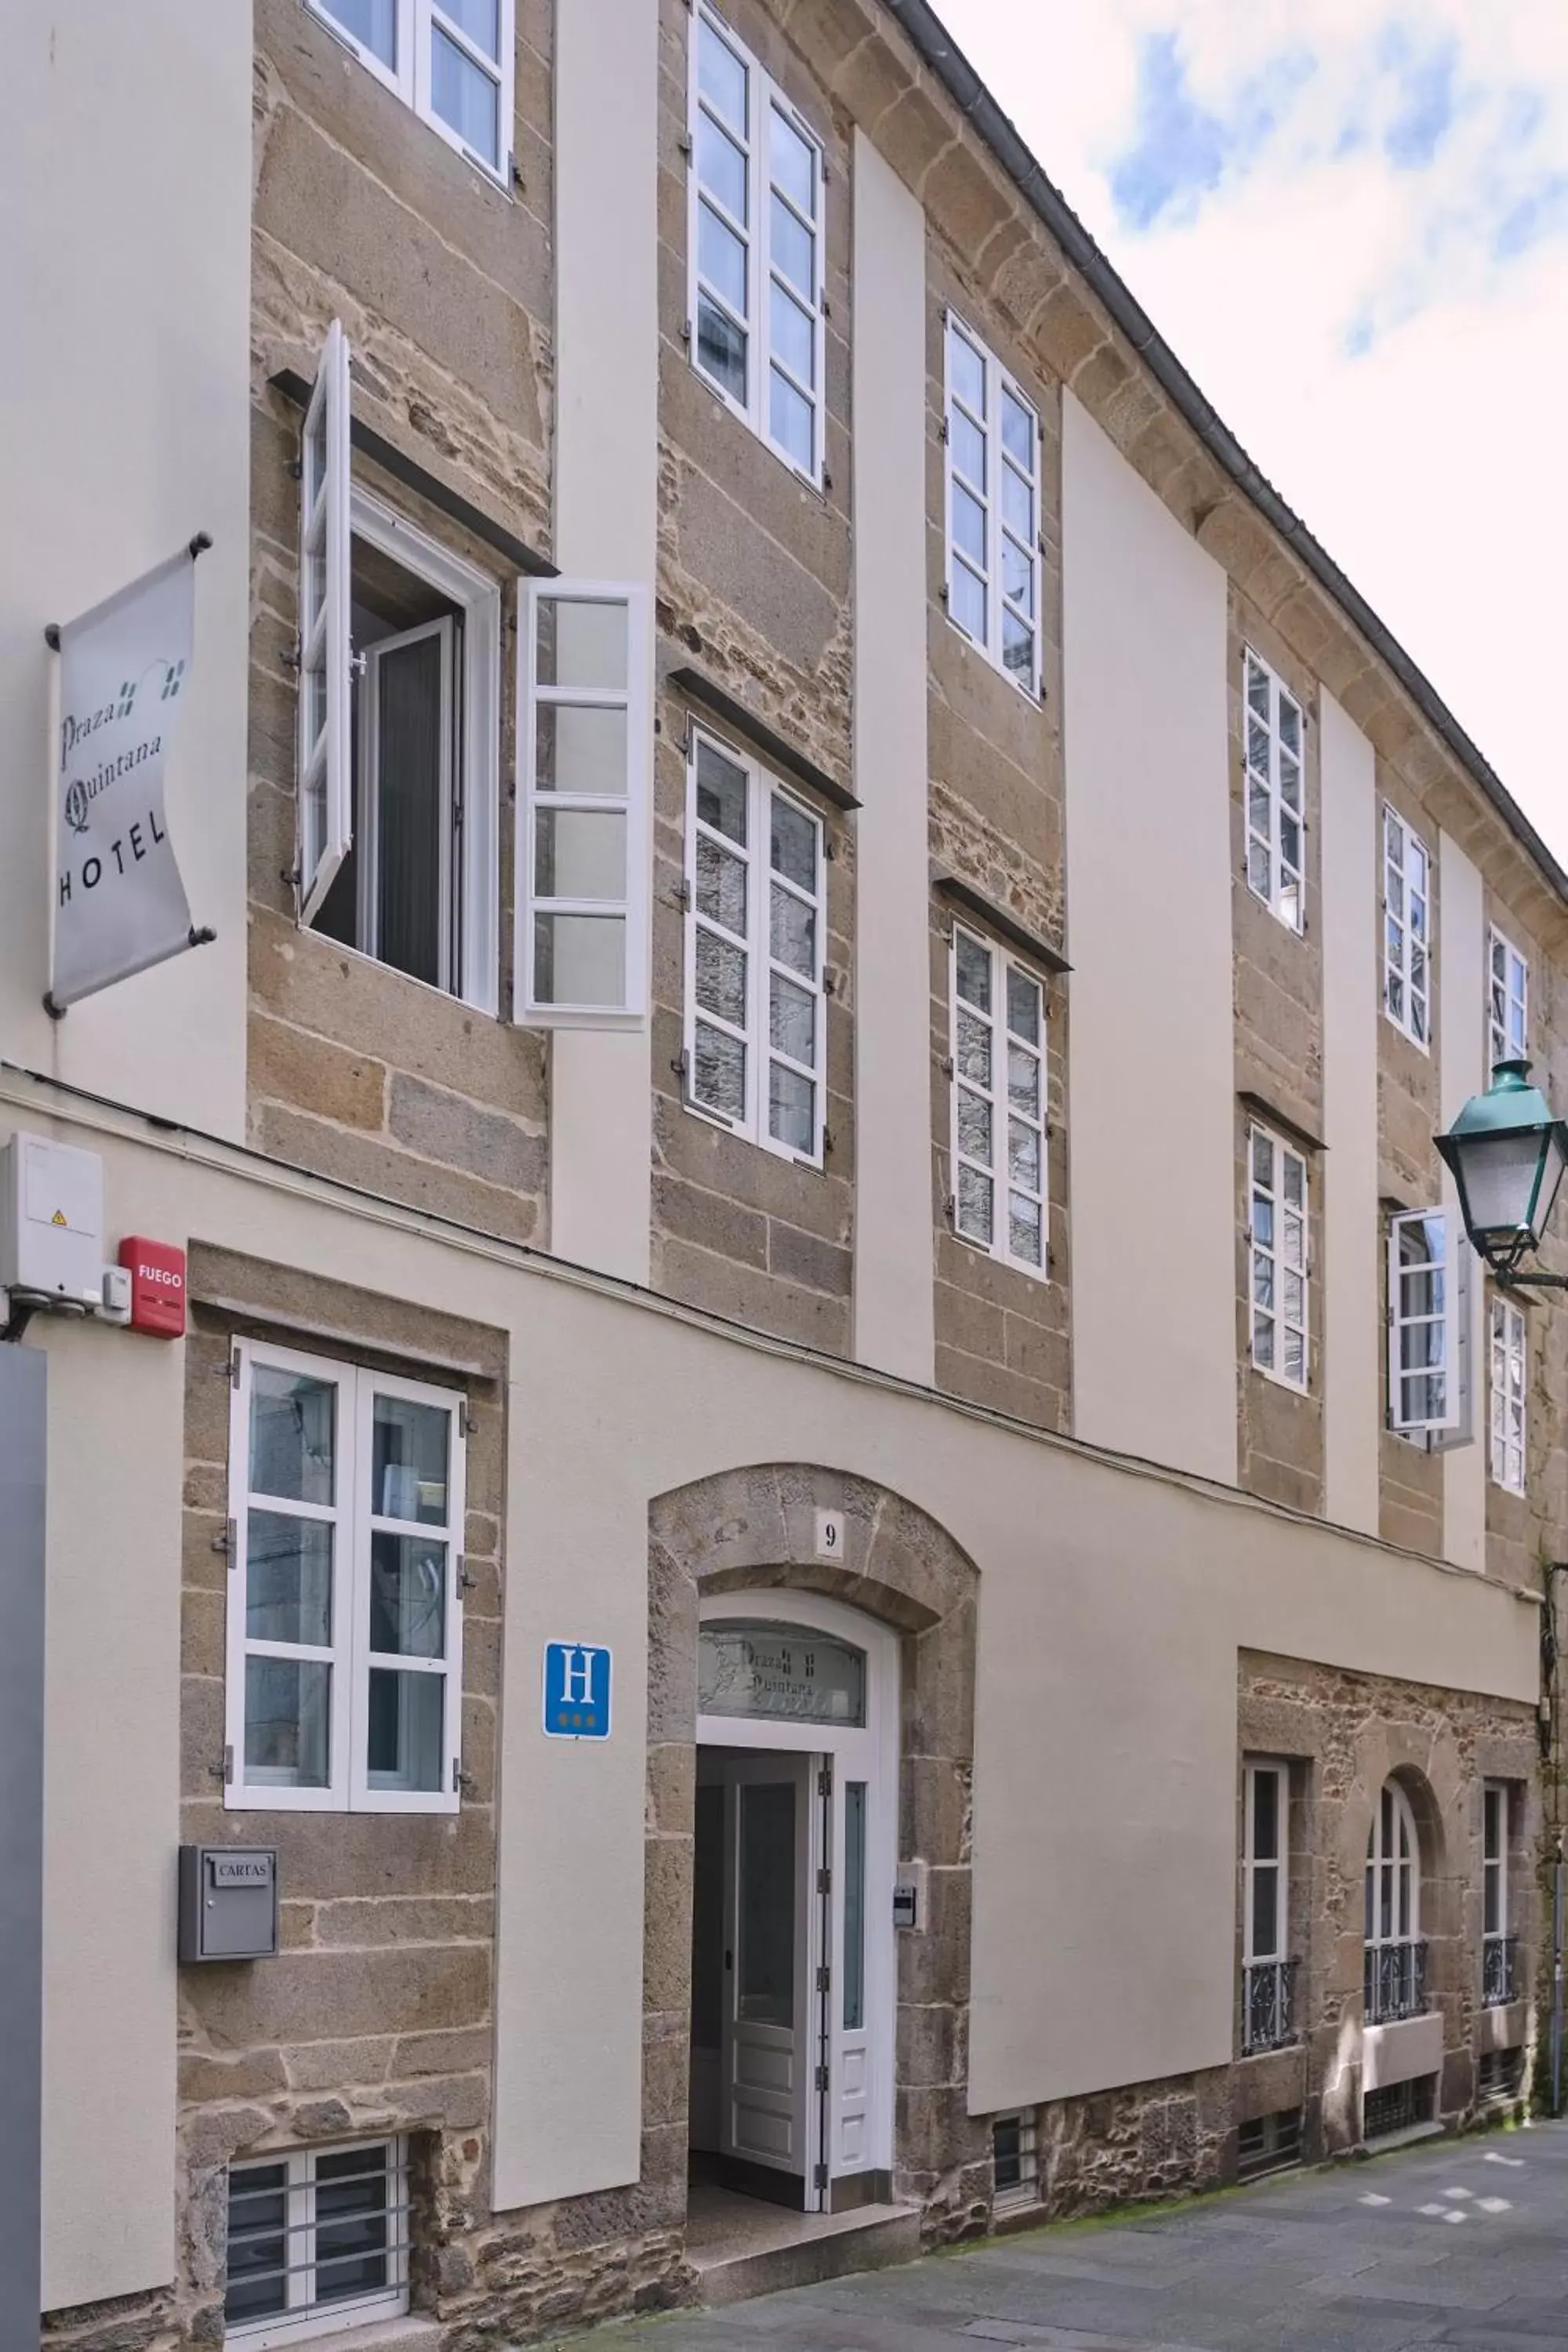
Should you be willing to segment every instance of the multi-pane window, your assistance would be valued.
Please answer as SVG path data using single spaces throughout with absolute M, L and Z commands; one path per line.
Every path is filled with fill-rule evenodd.
M 1288 1957 L 1288 1832 L 1289 1768 L 1279 1760 L 1256 1760 L 1245 1765 L 1242 1857 L 1243 2049 L 1247 2052 L 1280 2046 L 1293 2036 L 1293 1968 Z
M 1527 961 L 1495 927 L 1489 932 L 1489 1066 L 1494 1068 L 1502 1061 L 1529 1059 L 1529 970 Z
M 1035 2203 L 1039 2194 L 1037 2119 L 1034 2112 L 998 2116 L 993 2122 L 994 2180 L 994 2204 L 1001 2209 Z
M 1389 1418 L 1392 1428 L 1410 1433 L 1462 1431 L 1469 1416 L 1467 1330 L 1468 1261 L 1462 1244 L 1456 1251 L 1457 1222 L 1447 1212 L 1431 1210 L 1397 1213 L 1391 1219 L 1388 1279 L 1389 1318 Z
M 522 803 L 517 839 L 519 929 L 515 1008 L 519 1021 L 538 1026 L 626 1026 L 645 1017 L 647 983 L 647 812 L 651 776 L 649 654 L 647 596 L 641 589 L 556 579 L 528 583 L 519 617 L 519 751 Z
M 1421 838 L 1386 804 L 1384 810 L 1384 1003 L 1388 1018 L 1424 1051 L 1429 1048 L 1430 950 L 1431 927 L 1429 854 Z
M 1249 887 L 1292 929 L 1301 930 L 1304 914 L 1304 850 L 1303 717 L 1301 708 L 1271 670 L 1248 648 L 1244 656 L 1247 809 L 1247 877 Z
M 513 0 L 308 0 L 364 64 L 451 144 L 493 176 L 505 181 L 510 152 L 514 54 Z
M 224 2310 L 225 2340 L 259 2352 L 403 2313 L 408 2309 L 408 2170 L 406 2143 L 401 2138 L 363 2146 L 291 2151 L 230 2167 L 227 2177 L 227 2258 Z
M 298 884 L 300 919 L 310 928 L 413 978 L 495 1011 L 498 987 L 500 600 L 499 584 L 352 482 L 350 467 L 350 353 L 339 322 L 332 322 L 302 434 L 299 600 Z
M 1252 1361 L 1259 1370 L 1291 1386 L 1305 1389 L 1309 1381 L 1309 1286 L 1308 1171 L 1304 1156 L 1262 1127 L 1252 1126 L 1249 1135 L 1249 1268 Z
M 1364 1933 L 1365 1948 L 1364 1994 L 1368 2023 L 1420 2012 L 1425 2007 L 1424 1950 L 1419 1942 L 1420 1900 L 1420 1847 L 1415 1823 L 1407 1796 L 1396 1781 L 1388 1780 L 1379 1792 L 1369 1839 L 1365 1869 Z
M 1509 1789 L 1505 1782 L 1489 1781 L 1483 1785 L 1482 1909 L 1483 1913 L 1483 1999 L 1490 2005 L 1512 1999 L 1515 1986 L 1509 1911 L 1508 1860 Z
M 1023 689 L 1035 696 L 1040 691 L 1039 557 L 1040 434 L 1037 412 L 986 346 L 950 313 L 946 322 L 945 467 L 947 511 L 947 610 L 955 625 Z
M 701 375 L 784 459 L 813 482 L 821 483 L 823 465 L 823 162 L 820 147 L 806 124 L 711 7 L 700 4 L 694 14 L 690 98 L 689 304 L 692 358 Z
M 457 1392 L 243 1341 L 237 1344 L 230 1435 L 226 1803 L 237 1807 L 405 1811 L 456 1811 L 461 1728 L 460 1559 L 463 1519 L 464 1402 Z
M 1524 1494 L 1526 1479 L 1526 1410 L 1527 1328 L 1523 1311 L 1510 1301 L 1495 1296 L 1490 1303 L 1490 1472 L 1496 1484 L 1514 1493 Z
M 956 1234 L 1003 1260 L 1040 1276 L 1047 1270 L 1047 1208 L 1046 1003 L 1042 980 L 994 942 L 957 924 L 953 927 L 952 958 L 953 1221 Z
M 1285 1956 L 1287 1937 L 1286 1817 L 1288 1786 L 1286 1767 L 1277 1762 L 1253 1762 L 1245 1767 L 1244 1875 L 1244 1956 L 1248 1962 L 1278 1960 Z
M 686 1084 L 689 1105 L 782 1155 L 819 1165 L 823 1153 L 826 1066 L 824 830 L 818 819 L 754 761 L 693 728 L 689 751 L 687 841 Z

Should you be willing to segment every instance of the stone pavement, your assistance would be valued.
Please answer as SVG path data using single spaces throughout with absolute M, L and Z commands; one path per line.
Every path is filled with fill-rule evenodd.
M 1568 2352 L 1568 2124 L 1419 2145 L 1372 2161 L 1279 2177 L 1245 2190 L 1130 2219 L 1061 2225 L 928 2258 L 907 2267 L 800 2289 L 707 2314 L 679 2314 L 608 2326 L 573 2340 L 573 2352 L 1387 2352 L 1430 2344 L 1471 2352 Z

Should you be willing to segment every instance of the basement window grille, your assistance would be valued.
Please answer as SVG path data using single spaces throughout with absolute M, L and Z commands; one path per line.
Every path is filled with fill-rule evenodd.
M 1039 2192 L 1036 2118 L 1032 2112 L 998 2117 L 993 2122 L 994 2199 L 995 2209 L 1004 2210 L 1030 2205 L 1037 2201 Z
M 1436 2077 L 1426 2075 L 1373 2090 L 1363 2095 L 1363 2140 L 1372 2143 L 1431 2121 L 1434 2117 Z
M 1483 2053 L 1479 2058 L 1478 2074 L 1478 2099 L 1482 2103 L 1510 2102 L 1521 2096 L 1523 2071 L 1523 2050 L 1517 2048 Z
M 1302 2156 L 1302 2109 L 1297 2107 L 1259 2116 L 1239 2126 L 1237 2146 L 1237 2179 L 1243 2182 L 1300 2164 Z
M 396 2138 L 370 2144 L 289 2152 L 229 2168 L 227 2278 L 225 2303 L 225 2340 L 251 2352 L 265 2352 L 363 2321 L 405 2314 L 408 2310 L 409 2177 L 406 2140 Z

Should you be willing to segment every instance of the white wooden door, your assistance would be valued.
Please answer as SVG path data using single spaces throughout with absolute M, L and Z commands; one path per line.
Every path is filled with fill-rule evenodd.
M 861 1765 L 859 1778 L 835 1759 L 830 1805 L 831 1898 L 829 1934 L 832 1960 L 827 1995 L 826 2138 L 827 2168 L 834 2179 L 876 2168 L 873 2102 L 876 2072 L 872 2010 L 877 1977 L 873 1880 L 872 1788 Z
M 802 1754 L 738 1758 L 726 1768 L 726 1934 L 721 2145 L 722 2154 L 802 2178 L 809 2202 L 815 2166 L 812 2123 L 814 1990 L 811 1885 L 813 1882 L 813 1759 Z

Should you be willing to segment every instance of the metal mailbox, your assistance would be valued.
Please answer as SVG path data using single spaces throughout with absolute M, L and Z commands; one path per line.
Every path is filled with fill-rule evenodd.
M 182 1964 L 246 1960 L 275 1956 L 279 1949 L 279 1897 L 276 1848 L 184 1845 L 179 1850 L 178 1958 Z

